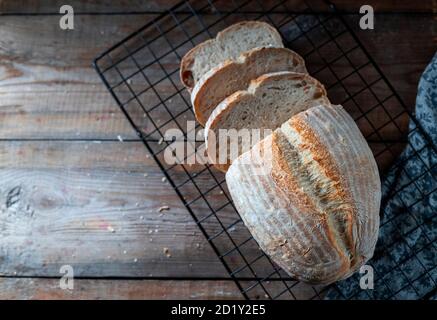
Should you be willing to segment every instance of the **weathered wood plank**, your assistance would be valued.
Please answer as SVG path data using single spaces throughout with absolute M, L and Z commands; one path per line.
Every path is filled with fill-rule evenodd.
M 2 122 L 0 137 L 5 138 L 90 138 L 116 138 L 119 134 L 126 137 L 135 137 L 132 130 L 91 66 L 92 59 L 108 47 L 145 23 L 150 16 L 142 15 L 127 19 L 123 16 L 97 17 L 81 17 L 77 19 L 75 30 L 71 32 L 58 29 L 56 17 L 3 17 L 0 22 L 1 43 L 0 48 L 0 94 L 1 98 L 0 117 Z M 62 126 L 64 133 L 56 134 Z
M 118 276 L 145 277 L 154 276 L 177 277 L 211 277 L 226 276 L 224 269 L 174 192 L 167 183 L 162 181 L 162 175 L 147 154 L 141 143 L 29 142 L 1 142 L 0 147 L 0 201 L 1 205 L 0 220 L 0 275 L 56 276 L 62 264 L 72 264 L 78 276 Z M 168 211 L 159 212 L 159 208 L 165 205 L 169 207 Z M 163 251 L 168 247 L 171 258 Z
M 115 300 L 166 299 L 243 299 L 241 294 L 232 280 L 226 281 L 207 281 L 203 280 L 193 281 L 149 280 L 96 280 L 78 279 L 74 280 L 74 290 L 63 290 L 59 288 L 59 279 L 23 278 L 0 278 L 0 299 L 5 300 L 19 299 L 22 300 L 51 300 L 55 299 L 68 300 Z
M 370 0 L 365 3 L 361 1 L 339 0 L 335 0 L 331 1 L 340 9 L 349 12 L 353 13 L 358 12 L 360 7 L 365 4 L 370 5 L 375 9 L 375 13 L 382 13 L 411 12 L 436 13 L 436 6 L 435 2 L 431 0 L 427 0 L 418 2 L 414 2 L 406 0 L 396 1 L 398 0 L 386 0 L 382 1 L 374 0 Z
M 233 280 L 134 280 L 122 279 L 118 280 L 94 279 L 74 279 L 74 290 L 62 290 L 59 285 L 59 279 L 29 278 L 0 278 L 0 299 L 5 300 L 23 299 L 28 300 L 59 300 L 113 300 L 170 299 L 195 300 L 200 299 L 239 300 L 243 297 Z M 281 294 L 277 299 L 317 299 L 316 291 L 304 284 L 287 282 L 292 294 L 284 292 L 285 286 L 279 282 L 263 282 L 264 290 L 260 285 L 256 285 L 247 293 L 252 300 L 265 299 Z M 244 289 L 256 284 L 252 281 L 244 281 L 240 283 Z
M 158 0 L 138 1 L 133 0 L 111 1 L 107 1 L 93 0 L 89 1 L 77 0 L 73 0 L 68 2 L 73 8 L 76 13 L 119 13 L 123 14 L 131 12 L 158 12 L 163 11 L 171 7 L 180 1 L 177 0 L 166 0 L 162 1 Z M 54 0 L 50 1 L 44 0 L 34 0 L 30 1 L 22 0 L 17 1 L 2 1 L 0 4 L 0 13 L 5 14 L 12 14 L 17 13 L 21 14 L 30 13 L 32 14 L 59 13 L 59 8 L 66 3 L 59 0 Z
M 405 102 L 408 107 L 414 108 L 417 91 L 417 87 L 420 77 L 426 66 L 431 60 L 436 51 L 437 43 L 437 28 L 436 17 L 416 15 L 398 15 L 377 17 L 375 21 L 375 30 L 361 30 L 358 26 L 358 17 L 354 16 L 350 16 L 346 19 L 351 24 L 360 40 L 391 83 Z
M 203 299 L 218 299 L 222 300 L 243 298 L 236 284 L 231 280 L 167 280 L 163 279 L 157 280 L 151 279 L 147 280 L 111 279 L 75 279 L 73 290 L 64 290 L 59 287 L 59 278 L 14 278 L 6 277 L 0 279 L 0 299 L 22 299 L 45 300 L 49 299 L 76 300 L 116 300 L 132 299 L 136 300 L 143 299 L 188 299 L 192 300 Z M 321 299 L 324 294 L 321 287 L 312 287 L 302 283 L 287 281 L 288 290 L 283 281 L 264 281 L 261 285 L 254 280 L 239 281 L 243 289 L 251 289 L 246 292 L 249 298 L 253 300 L 262 300 L 274 297 L 278 300 L 292 300 Z
M 102 84 L 90 65 L 91 59 L 105 48 L 143 23 L 144 18 L 139 16 L 131 17 L 128 22 L 117 16 L 98 17 L 82 17 L 77 30 L 71 33 L 61 31 L 51 25 L 56 22 L 54 17 L 4 17 L 1 22 L 0 37 L 2 44 L 0 48 L 2 59 L 0 66 L 0 115 L 2 122 L 0 129 L 0 138 L 23 138 L 114 139 L 119 135 L 129 138 L 135 138 L 133 131 Z M 422 71 L 434 52 L 435 42 L 429 40 L 436 36 L 431 21 L 419 15 L 386 17 L 377 24 L 378 31 L 357 31 L 360 37 L 407 104 L 413 107 L 415 98 L 417 82 Z M 144 102 L 146 107 L 159 102 L 155 94 L 150 90 L 141 95 L 140 100 Z M 159 85 L 160 94 L 164 97 L 175 92 L 173 85 L 167 81 Z M 132 80 L 133 91 L 146 87 L 141 74 Z M 164 75 L 159 65 L 148 68 L 148 72 L 157 80 Z M 177 68 L 176 57 L 162 60 L 164 67 L 172 70 Z M 176 97 L 173 108 L 183 108 L 187 107 L 180 97 Z M 308 66 L 316 69 L 317 61 L 308 60 Z M 38 32 L 38 50 L 34 50 L 37 43 L 33 33 Z M 172 77 L 175 84 L 179 86 L 176 73 Z M 122 89 L 118 92 L 122 95 L 127 93 L 127 88 Z M 348 68 L 339 61 L 338 68 Z M 156 114 L 157 119 L 162 118 L 166 119 L 164 115 Z M 400 39 L 399 32 L 404 35 Z M 321 80 L 325 80 L 321 74 Z
M 163 12 L 179 2 L 178 0 L 165 0 L 161 1 L 155 0 L 143 2 L 139 2 L 134 0 L 126 0 L 114 2 L 108 1 L 99 1 L 95 0 L 91 1 L 72 0 L 68 3 L 79 13 L 121 13 L 144 12 L 150 11 L 157 12 Z M 66 4 L 60 0 L 48 1 L 34 1 L 17 0 L 13 1 L 3 1 L 0 5 L 0 12 L 4 14 L 21 13 L 58 13 L 61 5 Z M 365 3 L 373 6 L 376 12 L 435 12 L 435 3 L 431 0 L 416 2 L 405 0 L 394 0 L 384 1 L 370 0 Z M 348 12 L 358 12 L 359 7 L 364 4 L 360 1 L 336 0 L 334 2 L 339 8 Z M 287 2 L 291 10 L 300 7 L 301 0 L 292 0 Z M 223 0 L 218 2 L 226 9 L 232 7 Z M 269 3 L 278 3 L 278 0 L 264 0 L 263 3 L 266 7 Z M 326 7 L 316 4 L 318 8 L 326 10 Z M 253 8 L 259 10 L 259 6 L 254 0 L 255 6 Z M 240 0 L 232 2 L 240 3 L 246 1 Z M 197 1 L 197 3 L 206 3 L 206 1 Z M 196 5 L 196 0 L 192 2 Z

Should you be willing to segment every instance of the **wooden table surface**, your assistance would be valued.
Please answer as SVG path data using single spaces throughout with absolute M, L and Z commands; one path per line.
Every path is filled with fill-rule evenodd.
M 85 299 L 140 298 L 241 298 L 239 291 L 170 186 L 162 181 L 162 174 L 101 82 L 91 64 L 94 57 L 178 1 L 167 0 L 136 1 L 69 1 L 76 13 L 74 32 L 59 29 L 57 12 L 64 1 L 23 1 L 0 1 L 0 299 L 80 298 Z M 408 106 L 414 106 L 418 78 L 437 49 L 437 1 L 367 1 L 375 7 L 375 31 L 356 30 L 359 37 Z M 75 273 L 75 290 L 59 289 L 60 266 L 73 265 Z M 348 19 L 356 21 L 360 1 L 334 1 L 340 8 L 349 12 Z M 171 209 L 163 214 L 158 213 L 160 207 L 166 205 Z M 119 142 L 118 135 L 126 140 Z M 167 247 L 171 256 L 164 253 Z

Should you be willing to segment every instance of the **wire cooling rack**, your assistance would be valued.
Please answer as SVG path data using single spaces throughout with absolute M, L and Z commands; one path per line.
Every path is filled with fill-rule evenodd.
M 199 150 L 202 146 L 202 139 L 196 136 L 201 128 L 194 120 L 189 94 L 183 87 L 179 79 L 179 63 L 184 54 L 195 45 L 215 36 L 217 32 L 233 23 L 243 20 L 263 20 L 276 27 L 282 35 L 285 45 L 304 56 L 309 73 L 325 84 L 332 102 L 342 104 L 352 116 L 369 143 L 382 173 L 394 161 L 405 146 L 409 119 L 416 124 L 413 130 L 423 137 L 424 145 L 413 147 L 413 156 L 425 164 L 425 171 L 404 181 L 402 185 L 395 179 L 390 197 L 394 197 L 405 187 L 415 183 L 421 194 L 420 202 L 436 190 L 436 184 L 429 190 L 424 190 L 417 183 L 425 174 L 436 176 L 435 164 L 429 164 L 423 158 L 422 151 L 436 149 L 341 15 L 337 14 L 334 7 L 325 2 L 280 0 L 272 1 L 225 1 L 201 0 L 181 2 L 103 53 L 95 60 L 94 65 L 106 86 L 159 166 L 245 298 L 250 299 L 316 299 L 324 297 L 326 290 L 335 290 L 340 298 L 357 298 L 364 292 L 354 287 L 345 292 L 334 285 L 329 287 L 309 286 L 290 278 L 263 253 L 244 225 L 233 204 L 228 192 L 223 174 L 208 165 L 186 163 L 194 151 L 187 148 L 183 158 L 186 164 L 168 163 L 164 158 L 168 146 L 176 142 L 167 138 L 169 132 L 179 134 L 183 141 Z M 435 235 L 401 261 L 397 260 L 382 271 L 374 264 L 376 281 L 387 288 L 382 298 L 394 298 L 403 290 L 414 288 L 414 281 L 402 267 L 402 263 L 414 257 L 425 269 L 426 276 L 436 269 L 437 261 L 430 265 L 418 259 L 421 251 L 435 245 Z M 390 223 L 394 225 L 394 236 L 374 255 L 382 257 L 401 241 L 405 234 L 394 218 L 384 220 L 380 228 Z M 409 280 L 399 288 L 384 280 L 384 273 L 398 272 Z M 426 228 L 426 223 L 435 220 L 434 212 L 428 219 L 418 222 L 411 232 L 418 228 Z M 399 173 L 404 171 L 403 163 L 398 161 L 395 165 Z M 412 210 L 414 203 L 409 203 L 404 210 Z M 421 297 L 429 297 L 429 293 L 422 293 Z

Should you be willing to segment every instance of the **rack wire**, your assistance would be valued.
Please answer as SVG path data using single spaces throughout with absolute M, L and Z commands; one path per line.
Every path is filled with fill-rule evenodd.
M 103 82 L 159 166 L 245 298 L 250 299 L 322 299 L 328 290 L 334 290 L 340 298 L 349 299 L 372 295 L 368 290 L 359 290 L 358 285 L 344 290 L 335 285 L 327 287 L 306 285 L 291 278 L 271 261 L 259 248 L 256 242 L 245 227 L 233 204 L 225 183 L 224 175 L 209 165 L 187 163 L 204 144 L 198 134 L 202 128 L 195 123 L 188 93 L 179 80 L 179 62 L 187 51 L 231 24 L 243 20 L 263 20 L 276 27 L 282 35 L 285 45 L 304 56 L 310 74 L 325 84 L 332 102 L 342 104 L 352 116 L 370 145 L 382 174 L 393 162 L 398 174 L 393 178 L 391 191 L 383 204 L 413 183 L 421 195 L 413 201 L 406 199 L 403 208 L 412 219 L 406 232 L 404 227 L 405 221 L 397 221 L 397 214 L 381 212 L 382 220 L 381 228 L 393 228 L 393 237 L 379 246 L 371 263 L 375 270 L 375 282 L 387 288 L 382 296 L 372 298 L 396 298 L 404 290 L 415 291 L 418 298 L 427 298 L 436 292 L 437 261 L 421 260 L 424 251 L 436 252 L 436 234 L 426 234 L 427 226 L 436 223 L 436 213 L 430 213 L 418 222 L 413 206 L 437 194 L 436 163 L 430 163 L 429 153 L 437 154 L 435 146 L 361 43 L 342 15 L 338 14 L 333 6 L 324 1 L 258 0 L 252 1 L 188 0 L 179 3 L 97 57 L 94 65 Z M 424 171 L 405 178 L 405 161 L 395 161 L 407 143 L 406 135 L 417 134 L 422 138 L 422 145 L 407 145 L 415 151 L 411 155 L 423 164 Z M 165 162 L 165 154 L 175 142 L 167 136 L 169 132 L 180 136 L 184 142 L 192 145 L 194 149 L 185 151 L 181 164 Z M 390 256 L 393 248 L 405 243 L 405 237 L 420 229 L 426 237 L 421 246 L 410 248 L 409 254 L 397 259 Z M 413 259 L 423 267 L 423 273 L 412 278 L 403 266 Z M 414 283 L 427 276 L 435 288 L 427 292 L 418 292 Z M 394 271 L 407 280 L 404 284 L 393 286 L 384 275 Z M 424 177 L 431 177 L 431 183 L 420 183 Z M 413 130 L 408 129 L 408 121 L 414 122 Z M 390 261 L 382 266 L 381 259 Z

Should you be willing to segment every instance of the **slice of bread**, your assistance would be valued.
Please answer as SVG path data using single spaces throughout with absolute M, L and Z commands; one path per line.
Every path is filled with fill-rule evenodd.
M 236 92 L 220 103 L 210 116 L 205 127 L 205 137 L 209 160 L 220 170 L 225 172 L 234 159 L 257 142 L 252 140 L 256 138 L 263 139 L 262 133 L 266 129 L 274 130 L 292 116 L 313 106 L 330 104 L 326 91 L 321 83 L 307 74 L 286 71 L 266 74 L 252 81 L 247 90 Z M 261 136 L 254 137 L 257 132 L 250 131 L 252 142 L 248 146 L 248 140 L 244 141 L 243 137 L 237 135 L 238 145 L 230 143 L 222 137 L 219 131 L 225 129 L 231 135 L 235 135 L 235 129 L 239 134 L 244 129 L 257 129 L 261 130 Z M 235 140 L 235 136 L 229 140 Z
M 265 22 L 257 21 L 244 21 L 235 24 L 225 29 L 217 34 L 216 38 L 208 40 L 198 45 L 189 51 L 183 58 L 181 62 L 180 77 L 183 84 L 190 90 L 194 87 L 197 81 L 208 71 L 224 61 L 238 58 L 240 54 L 251 49 L 261 47 L 283 47 L 282 39 L 277 30 Z
M 350 115 L 340 106 L 323 105 L 311 108 L 294 116 L 283 124 L 272 134 L 235 160 L 226 175 L 227 186 L 236 207 L 245 224 L 262 249 L 289 275 L 302 281 L 315 284 L 328 284 L 347 277 L 360 268 L 373 254 L 378 235 L 381 188 L 377 165 L 368 144 Z M 251 161 L 267 152 L 271 154 L 270 165 L 260 168 Z
M 196 84 L 192 92 L 191 98 L 195 114 L 198 121 L 201 125 L 205 125 L 209 116 L 219 103 L 232 94 L 237 91 L 246 89 L 249 85 L 251 80 L 255 79 L 264 74 L 281 71 L 290 71 L 302 73 L 306 73 L 305 63 L 302 57 L 293 51 L 285 48 L 255 48 L 242 54 L 235 60 L 229 60 L 217 66 L 206 73 Z

